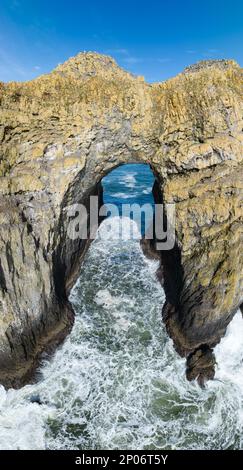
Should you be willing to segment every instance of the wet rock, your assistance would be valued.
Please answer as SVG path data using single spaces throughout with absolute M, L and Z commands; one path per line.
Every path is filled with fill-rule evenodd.
M 203 387 L 206 381 L 214 378 L 215 372 L 215 367 L 216 361 L 215 356 L 212 349 L 207 346 L 208 345 L 203 345 L 195 351 L 189 355 L 187 359 L 186 376 L 189 381 L 195 380 L 196 379 L 201 387 Z

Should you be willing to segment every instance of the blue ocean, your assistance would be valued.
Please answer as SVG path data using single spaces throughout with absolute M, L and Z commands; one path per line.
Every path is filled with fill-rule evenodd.
M 152 210 L 151 215 L 146 221 L 147 225 L 145 225 L 145 216 L 143 211 L 140 218 L 140 212 L 136 213 L 136 211 L 129 213 L 131 219 L 136 221 L 137 224 L 141 223 L 140 228 L 141 235 L 144 235 L 146 226 L 148 227 L 151 222 L 152 224 L 152 216 L 154 208 L 154 198 L 152 192 L 154 181 L 154 176 L 148 164 L 130 164 L 128 165 L 122 165 L 116 168 L 105 177 L 103 178 L 102 183 L 104 193 L 103 200 L 104 204 L 115 204 L 118 209 L 120 218 L 125 215 L 126 207 L 124 210 L 124 205 L 137 205 L 141 208 L 145 205 L 151 205 Z

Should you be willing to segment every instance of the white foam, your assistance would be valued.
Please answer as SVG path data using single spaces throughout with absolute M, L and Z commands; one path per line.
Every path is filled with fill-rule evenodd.
M 141 232 L 139 231 L 137 223 L 128 217 L 109 217 L 103 221 L 98 230 L 96 238 L 97 240 L 101 240 L 105 243 L 110 240 L 117 241 L 137 240 L 141 239 Z
M 142 193 L 148 195 L 146 194 L 151 194 L 152 192 L 152 188 L 149 187 L 149 188 L 144 189 L 142 192 Z
M 125 175 L 121 177 L 119 183 L 129 188 L 134 188 L 136 184 L 136 180 L 135 175 L 138 173 L 134 172 Z
M 118 192 L 116 193 L 112 193 L 111 192 L 110 197 L 120 199 L 130 199 L 136 197 L 136 194 L 132 193 L 134 194 L 122 192 Z
M 132 307 L 134 306 L 134 299 L 129 298 L 125 295 L 121 296 L 114 296 L 110 293 L 108 289 L 104 289 L 98 291 L 94 299 L 97 304 L 98 305 L 102 305 L 104 308 L 109 309 L 116 307 L 116 306 L 125 305 L 127 304 Z
M 7 392 L 0 386 L 0 450 L 18 449 L 22 450 L 29 449 L 45 449 L 45 421 L 53 412 L 52 408 L 45 405 L 40 406 L 35 403 L 31 403 L 29 400 L 28 390 L 30 395 L 35 386 L 24 387 L 23 389 L 18 391 L 10 390 Z
M 199 448 L 203 449 L 222 448 L 243 448 L 242 436 L 243 370 L 243 320 L 238 312 L 228 328 L 226 336 L 215 349 L 218 365 L 215 381 L 210 382 L 204 391 L 195 383 L 187 382 L 185 376 L 185 361 L 177 355 L 161 321 L 161 311 L 164 293 L 155 276 L 158 263 L 146 259 L 142 254 L 138 240 L 126 241 L 117 240 L 113 243 L 97 238 L 87 253 L 79 279 L 74 288 L 71 297 L 76 313 L 76 320 L 72 332 L 50 361 L 46 361 L 41 368 L 43 378 L 39 383 L 16 390 L 6 391 L 0 386 L 0 449 L 38 449 L 42 448 L 65 449 L 111 449 L 115 448 L 124 449 Z M 39 394 L 43 404 L 30 403 L 31 394 Z M 122 221 L 128 231 L 131 219 Z M 112 223 L 114 231 L 118 221 L 113 219 Z
M 227 330 L 225 337 L 221 340 L 220 344 L 216 346 L 215 351 L 217 361 L 218 365 L 217 374 L 217 378 L 221 380 L 227 380 L 233 381 L 235 385 L 239 386 L 243 395 L 243 325 L 242 313 L 239 310 L 231 322 Z M 242 367 L 238 367 L 241 363 Z

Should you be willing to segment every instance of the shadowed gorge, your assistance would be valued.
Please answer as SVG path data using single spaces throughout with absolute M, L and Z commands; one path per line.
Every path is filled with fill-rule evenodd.
M 154 192 L 161 195 L 162 203 L 176 203 L 176 247 L 161 254 L 161 269 L 166 298 L 163 310 L 164 323 L 178 353 L 187 359 L 187 378 L 192 379 L 198 377 L 202 383 L 214 375 L 214 358 L 212 350 L 224 335 L 227 327 L 243 300 L 243 219 L 242 98 L 242 69 L 233 61 L 204 62 L 191 67 L 167 82 L 149 85 L 140 77 L 135 77 L 118 67 L 112 58 L 93 53 L 79 54 L 51 72 L 27 83 L 0 83 L 0 294 L 0 380 L 4 385 L 18 387 L 30 380 L 39 355 L 45 348 L 54 346 L 63 339 L 73 324 L 73 310 L 68 298 L 70 290 L 77 279 L 83 257 L 89 245 L 89 241 L 71 240 L 66 236 L 68 220 L 65 208 L 69 205 L 79 203 L 87 205 L 91 194 L 102 198 L 100 180 L 112 170 L 123 163 L 149 163 L 159 186 Z

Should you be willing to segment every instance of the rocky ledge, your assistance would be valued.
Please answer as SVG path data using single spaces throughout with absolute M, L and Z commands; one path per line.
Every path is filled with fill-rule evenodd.
M 146 84 L 142 77 L 135 77 L 118 67 L 112 58 L 93 53 L 85 53 L 72 58 L 49 74 L 25 83 L 0 83 L 0 369 L 0 382 L 7 386 L 18 387 L 30 380 L 40 354 L 46 348 L 55 346 L 70 330 L 73 320 L 73 312 L 68 300 L 69 291 L 78 274 L 81 261 L 90 241 L 70 240 L 67 235 L 67 217 L 65 209 L 69 204 L 83 202 L 89 209 L 89 195 L 96 194 L 102 199 L 100 179 L 118 164 L 129 162 L 149 162 L 154 172 L 162 202 L 176 204 L 176 245 L 172 250 L 160 253 L 160 273 L 166 295 L 163 317 L 178 353 L 187 358 L 187 376 L 189 380 L 197 378 L 201 384 L 214 375 L 213 347 L 219 342 L 235 312 L 243 303 L 243 168 L 242 150 L 243 134 L 242 69 L 233 61 L 202 63 L 165 82 L 152 85 Z

